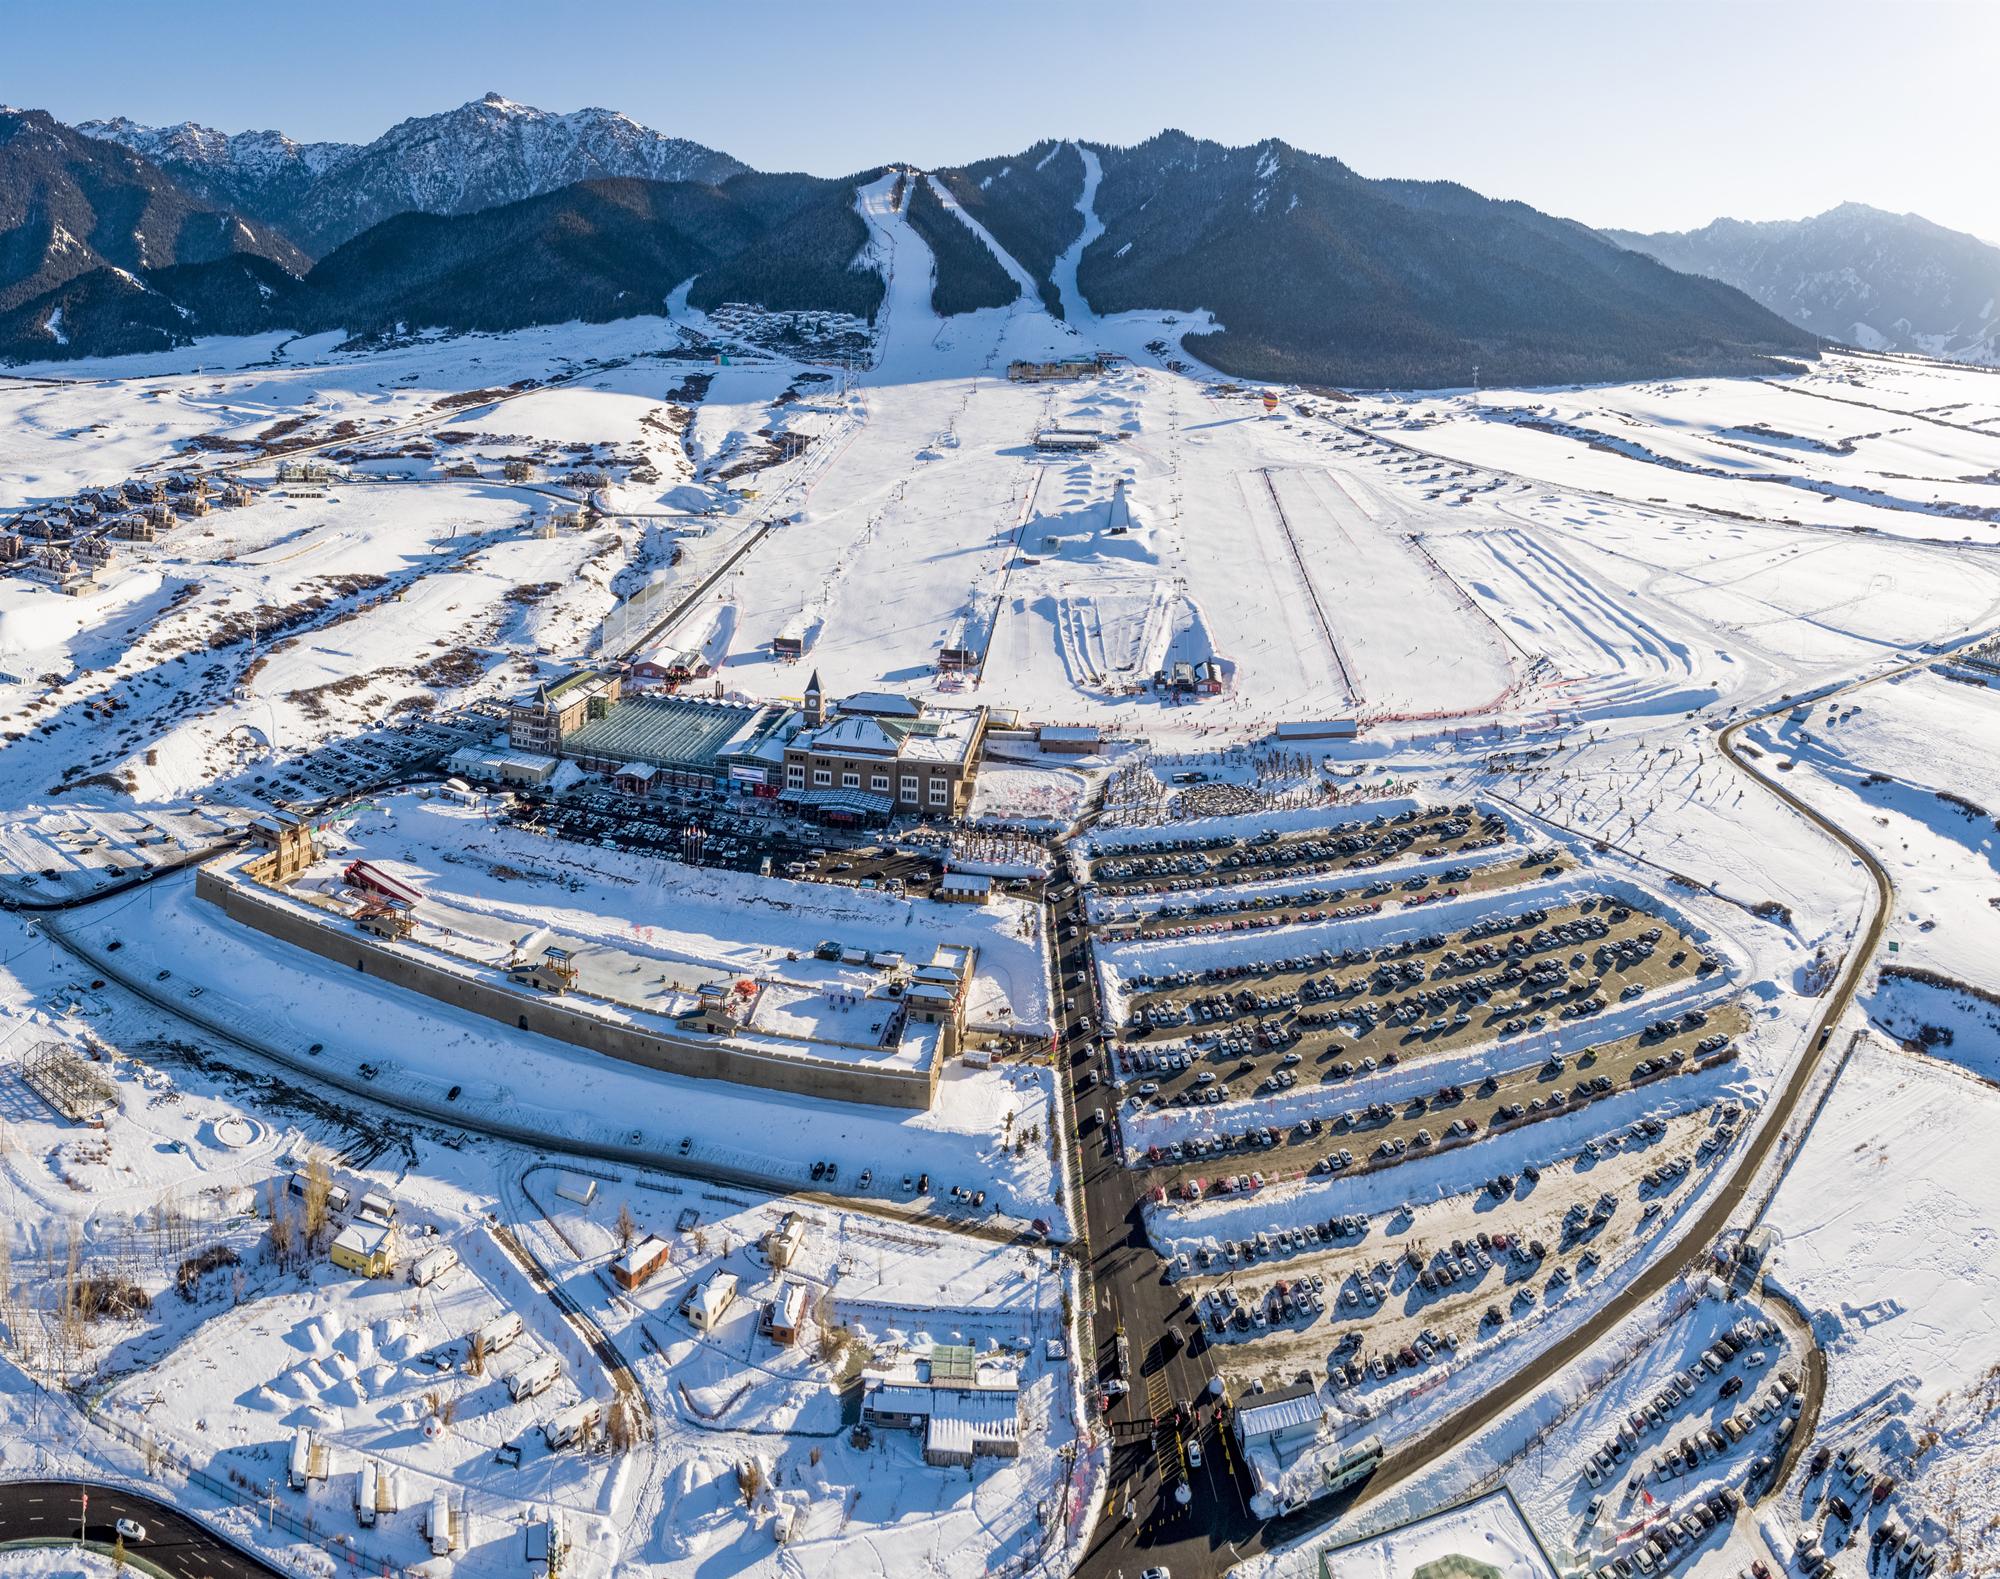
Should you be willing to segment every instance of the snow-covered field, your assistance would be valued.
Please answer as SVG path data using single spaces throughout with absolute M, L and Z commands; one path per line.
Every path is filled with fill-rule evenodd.
M 1116 816 L 1232 807 L 1258 828 L 1323 818 L 1330 784 L 1385 804 L 1402 794 L 1492 797 L 1524 843 L 1553 842 L 1720 938 L 1753 1019 L 1743 1058 L 1700 1087 L 1758 1109 L 1798 1058 L 1822 986 L 1867 924 L 1872 885 L 1849 854 L 1717 758 L 1713 732 L 1732 716 L 1855 681 L 2000 627 L 2000 408 L 1990 375 L 1837 353 L 1800 377 L 1349 399 L 1246 388 L 1203 369 L 1179 345 L 1205 314 L 1092 316 L 1065 261 L 1066 322 L 1034 299 L 942 321 L 930 309 L 931 259 L 882 178 L 861 204 L 889 288 L 866 367 L 811 362 L 676 293 L 658 317 L 341 351 L 336 338 L 256 337 L 0 380 L 0 510 L 51 508 L 85 488 L 227 464 L 255 494 L 129 543 L 80 597 L 0 576 L 0 875 L 12 898 L 77 898 L 206 849 L 267 798 L 329 800 L 501 726 L 484 706 L 640 634 L 686 598 L 663 643 L 704 647 L 721 690 L 762 699 L 879 687 L 989 704 L 1020 724 L 1097 724 L 1119 743 L 1100 758 L 996 758 L 975 807 L 986 822 L 1067 828 L 1123 774 Z M 48 1040 L 103 1043 L 125 1107 L 104 1133 L 60 1125 L 12 1072 L 3 1077 L 8 1249 L 44 1281 L 71 1233 L 154 1281 L 158 1332 L 114 1334 L 93 1364 L 130 1360 L 115 1405 L 184 1397 L 182 1449 L 226 1476 L 308 1417 L 482 1496 L 571 1505 L 595 1572 L 980 1573 L 1030 1560 L 1038 1502 L 1082 1518 L 1094 1455 L 1060 1488 L 1074 1377 L 1043 1348 L 1063 1293 L 1045 1254 L 983 1238 L 944 1187 L 985 1188 L 1005 1224 L 1073 1224 L 1048 1138 L 1062 1120 L 1045 1066 L 949 1067 L 931 1114 L 825 1107 L 618 1067 L 391 990 L 226 924 L 181 874 L 52 917 L 0 919 L 0 1061 Z M 1811 1308 L 1829 1379 L 1822 1435 L 1903 1459 L 1896 1517 L 1990 1559 L 1992 1213 L 1978 1144 L 2000 1058 L 1993 764 L 2000 691 L 1922 668 L 1747 730 L 1762 763 L 1880 856 L 1897 884 L 1880 967 L 1855 1012 L 1949 1063 L 1864 1043 L 1777 1195 L 1778 1281 Z M 543 1148 L 593 1154 L 636 1194 L 648 1159 L 728 1178 L 735 1203 L 707 1220 L 761 1219 L 829 1159 L 866 1210 L 817 1207 L 857 1332 L 905 1356 L 956 1333 L 1022 1354 L 1029 1445 L 1020 1461 L 963 1475 L 923 1467 L 910 1440 L 850 1448 L 813 1353 L 774 1362 L 751 1331 L 697 1344 L 660 1293 L 629 1300 L 604 1285 L 602 1218 L 545 1227 L 526 1177 Z M 828 978 L 788 958 L 827 937 L 878 949 L 980 934 L 974 1020 L 1044 1030 L 1055 1020 L 1037 911 L 956 909 L 545 845 L 434 801 L 388 797 L 329 835 L 438 885 L 507 940 L 550 927 L 674 970 L 802 977 L 787 1026 Z M 393 1325 L 441 1344 L 500 1301 L 534 1304 L 502 1253 L 431 1295 L 258 1270 L 260 1191 L 306 1143 L 331 1143 L 400 1188 L 410 1217 L 472 1242 L 486 1213 L 523 1231 L 636 1367 L 665 1425 L 640 1459 L 564 1461 L 515 1488 L 488 1445 L 533 1423 L 483 1389 L 422 1379 Z M 1374 1499 L 1412 1514 L 1512 1465 L 1527 1516 L 1550 1549 L 1575 1550 L 1574 1434 L 1533 1441 L 1599 1371 L 1586 1368 L 1409 1485 Z M 132 1473 L 130 1452 L 88 1435 L 20 1369 L 45 1324 L 11 1317 L 0 1367 L 0 1464 Z M 246 1255 L 245 1289 L 180 1300 L 155 1225 L 165 1201 Z M 1647 1388 L 1710 1316 L 1649 1306 L 1627 1324 L 1609 1398 Z M 1526 1579 L 1531 1549 L 1480 1512 L 1449 1543 Z M 1115 360 L 1079 384 L 1010 383 L 1009 360 L 1098 350 Z M 324 486 L 279 485 L 276 447 L 306 444 L 340 471 Z M 1520 1157 L 1558 1155 L 1593 1127 L 1575 1114 L 1515 1142 Z M 1265 741 L 1276 723 L 1356 717 L 1361 738 Z M 1168 698 L 1153 672 L 1210 659 L 1215 687 Z M 1467 1185 L 1443 1156 L 1404 1171 L 1442 1202 Z M 1023 863 L 989 835 L 955 834 L 960 865 Z M 1049 427 L 1094 430 L 1099 448 L 1050 456 L 1033 443 Z M 474 1398 L 438 1436 L 422 1432 L 440 1385 Z M 744 1226 L 704 1256 L 755 1278 Z M 1409 1535 L 1367 1559 L 1388 1573 L 1432 1555 Z M 738 1471 L 768 1447 L 766 1497 L 743 1495 Z M 1118 945 L 1184 960 L 1227 942 Z M 940 649 L 961 644 L 984 662 L 940 673 Z M 501 1570 L 498 1532 L 461 1569 Z M 935 1181 L 921 1204 L 899 1188 L 905 1169 Z M 415 1560 L 402 1526 L 378 1543 Z M 795 1546 L 771 1534 L 790 1501 Z
M 1505 1579 L 1554 1579 L 1555 1570 L 1510 1496 L 1500 1493 L 1340 1548 L 1328 1556 L 1339 1574 L 1357 1579 L 1405 1579 L 1433 1564 L 1438 1575 L 1496 1572 Z
M 1993 1368 L 2000 1345 L 1993 1298 L 1994 1246 L 2000 1239 L 2000 1184 L 1990 1163 L 1990 1134 L 2000 1110 L 2000 1091 L 1950 1064 L 1895 1049 L 1870 1036 L 1856 1053 L 1806 1149 L 1772 1205 L 1771 1220 L 1782 1238 L 1771 1277 L 1805 1304 L 1827 1361 L 1828 1386 L 1819 1435 L 1832 1446 L 1856 1448 L 1900 1483 L 1887 1516 L 1959 1556 L 1967 1572 L 1992 1564 L 2000 1552 L 1993 1517 L 2000 1439 L 1994 1423 Z
M 340 871 L 362 857 L 437 901 L 425 906 L 416 939 L 447 954 L 504 962 L 511 951 L 531 957 L 554 934 L 607 956 L 601 967 L 580 953 L 578 967 L 604 973 L 597 994 L 636 1003 L 640 995 L 617 978 L 639 971 L 669 999 L 720 975 L 865 995 L 871 972 L 815 960 L 812 952 L 823 940 L 858 949 L 895 952 L 924 965 L 939 944 L 963 944 L 978 950 L 967 1008 L 973 1026 L 1046 1033 L 1052 1026 L 1041 908 L 1005 896 L 978 907 L 710 869 L 689 870 L 647 857 L 568 844 L 493 823 L 480 805 L 418 795 L 376 799 L 328 832 L 322 861 L 300 879 L 299 891 L 330 894 L 341 889 Z

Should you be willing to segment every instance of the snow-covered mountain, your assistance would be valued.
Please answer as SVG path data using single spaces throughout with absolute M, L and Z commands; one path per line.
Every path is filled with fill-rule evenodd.
M 1488 380 L 1539 383 L 1772 370 L 1784 357 L 1811 353 L 1811 339 L 1735 291 L 1634 256 L 1577 223 L 1443 182 L 1366 179 L 1339 161 L 1270 139 L 1236 148 L 1170 129 L 1134 146 L 1039 144 L 1021 154 L 939 173 L 955 200 L 1050 293 L 1056 258 L 1082 234 L 1085 193 L 1100 228 L 1081 253 L 1075 283 L 1093 312 L 1208 309 L 1220 327 L 1184 342 L 1212 366 L 1248 378 L 1373 387 L 1448 387 L 1472 383 L 1476 367 Z M 953 258 L 938 255 L 939 295 L 965 294 L 970 282 L 946 277 Z
M 446 114 L 407 120 L 360 149 L 296 144 L 273 133 L 226 137 L 197 126 L 156 131 L 107 122 L 93 139 L 66 130 L 73 164 L 114 163 L 151 183 L 161 214 L 187 215 L 168 263 L 203 267 L 165 279 L 156 243 L 123 259 L 33 260 L 15 281 L 0 254 L 0 355 L 101 354 L 154 347 L 167 337 L 269 326 L 375 334 L 401 325 L 490 330 L 654 312 L 682 279 L 696 308 L 734 301 L 871 318 L 885 291 L 854 196 L 866 173 L 834 180 L 750 171 L 731 158 L 600 109 L 556 116 L 491 95 Z M 1570 221 L 1442 182 L 1377 181 L 1276 140 L 1232 148 L 1170 130 L 1135 146 L 1042 142 L 1019 155 L 934 173 L 916 184 L 905 214 L 933 257 L 933 307 L 947 314 L 1015 303 L 1025 283 L 1058 311 L 1057 261 L 1096 220 L 1074 278 L 1090 311 L 1208 310 L 1217 326 L 1185 343 L 1210 364 L 1241 377 L 1369 387 L 1456 387 L 1474 376 L 1526 384 L 1773 370 L 1814 351 L 1814 339 L 1728 285 L 1674 271 Z M 259 244 L 258 227 L 298 242 L 313 261 Z M 195 198 L 227 180 L 244 194 L 234 207 Z M 264 252 L 280 270 L 228 261 L 237 252 Z M 22 180 L 18 209 L 31 218 L 34 183 Z M 70 237 L 95 218 L 79 203 Z
M 747 168 L 729 156 L 691 141 L 662 134 L 620 113 L 595 107 L 558 115 L 492 94 L 444 113 L 405 120 L 366 146 L 296 142 L 274 131 L 225 134 L 191 123 L 169 128 L 145 128 L 123 119 L 87 123 L 78 129 L 142 153 L 191 190 L 278 225 L 315 256 L 398 213 L 463 214 L 547 193 L 579 181 L 611 177 L 715 183 Z
M 282 225 L 305 198 L 313 183 L 328 170 L 359 151 L 355 145 L 333 142 L 301 144 L 279 132 L 268 130 L 227 134 L 191 121 L 168 127 L 144 127 L 124 117 L 78 123 L 76 130 L 97 139 L 119 144 L 162 168 L 192 195 L 250 217 Z
M 2000 249 L 1912 214 L 1895 214 L 1857 203 L 1846 203 L 1817 216 L 1795 221 L 1748 222 L 1724 218 L 1692 232 L 1647 234 L 1604 229 L 1605 237 L 1676 269 L 1729 283 L 1795 324 L 1827 338 L 1867 349 L 1913 352 L 2000 366 Z
M 133 276 L 141 272 L 216 261 L 242 254 L 259 255 L 295 272 L 304 272 L 307 260 L 280 235 L 225 208 L 202 203 L 140 155 L 76 133 L 41 111 L 0 108 L 0 312 L 8 311 L 72 280 L 102 269 Z

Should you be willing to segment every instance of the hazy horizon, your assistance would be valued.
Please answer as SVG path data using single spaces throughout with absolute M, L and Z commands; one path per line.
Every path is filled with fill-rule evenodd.
M 0 99 L 72 122 L 123 115 L 152 126 L 190 120 L 228 132 L 274 129 L 301 141 L 368 142 L 402 119 L 434 114 L 491 92 L 553 112 L 600 105 L 764 168 L 837 175 L 899 159 L 934 168 L 1012 152 L 1051 135 L 1130 144 L 1169 126 L 1234 145 L 1275 137 L 1373 176 L 1446 179 L 1598 226 L 1645 231 L 1694 229 L 1719 217 L 1790 220 L 1854 200 L 2000 241 L 2000 190 L 1963 179 L 1964 160 L 2000 135 L 1994 96 L 1938 88 L 1936 76 L 2000 43 L 2000 10 L 1984 5 L 1608 4 L 1313 6 L 1280 3 L 1227 16 L 1193 4 L 996 5 L 960 12 L 897 4 L 845 9 L 784 3 L 743 11 L 606 3 L 578 21 L 517 0 L 394 8 L 369 1 L 344 7 L 338 32 L 322 18 L 207 0 L 165 8 L 113 2 L 110 47 L 85 53 L 67 47 L 75 16 L 49 11 L 10 18 L 14 47 L 0 71 Z M 1852 86 L 1837 73 L 1862 60 L 1868 76 Z

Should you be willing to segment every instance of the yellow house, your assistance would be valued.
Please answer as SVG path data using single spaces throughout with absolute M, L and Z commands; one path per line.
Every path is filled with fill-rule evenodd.
M 330 1259 L 334 1265 L 367 1277 L 387 1276 L 394 1268 L 392 1229 L 384 1224 L 358 1221 L 348 1225 L 332 1241 Z

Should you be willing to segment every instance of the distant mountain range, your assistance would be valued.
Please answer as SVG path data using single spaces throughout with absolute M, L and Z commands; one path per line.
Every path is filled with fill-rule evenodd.
M 1835 341 L 1873 350 L 1911 352 L 2000 366 L 2000 249 L 1912 214 L 1894 214 L 1854 202 L 1795 221 L 1748 222 L 1723 218 L 1695 231 L 1651 234 L 1604 229 L 1600 234 L 1684 272 L 1704 275 L 1736 287 L 1801 328 Z
M 491 96 L 440 115 L 405 121 L 369 145 L 301 144 L 272 131 L 226 135 L 191 123 L 161 130 L 114 119 L 71 130 L 34 111 L 0 113 L 0 352 L 10 359 L 116 354 L 171 346 L 204 334 L 339 329 L 357 337 L 429 328 L 491 330 L 658 312 L 670 290 L 689 279 L 695 307 L 730 301 L 871 316 L 884 295 L 854 193 L 881 170 L 834 180 L 750 171 L 734 158 L 596 108 L 558 116 Z M 904 214 L 935 257 L 932 304 L 946 315 L 1016 301 L 1024 274 L 1051 313 L 1065 310 L 1057 270 L 1083 234 L 1085 197 L 1102 229 L 1082 248 L 1074 284 L 1089 311 L 1211 311 L 1219 328 L 1187 338 L 1194 353 L 1238 377 L 1339 385 L 1433 387 L 1485 382 L 1539 383 L 1772 370 L 1815 351 L 1815 340 L 1727 285 L 1677 272 L 1578 224 L 1449 184 L 1366 180 L 1339 162 L 1273 141 L 1235 149 L 1170 131 L 1131 148 L 1060 141 L 905 182 Z
M 275 226 L 316 257 L 385 219 L 404 213 L 465 214 L 537 196 L 581 181 L 625 177 L 664 182 L 717 183 L 748 168 L 726 154 L 652 130 L 621 114 L 597 107 L 555 115 L 493 94 L 438 115 L 405 120 L 369 144 L 297 143 L 272 130 L 228 135 L 190 123 L 168 128 L 143 128 L 123 119 L 82 123 L 77 130 L 137 152 L 203 199 Z

